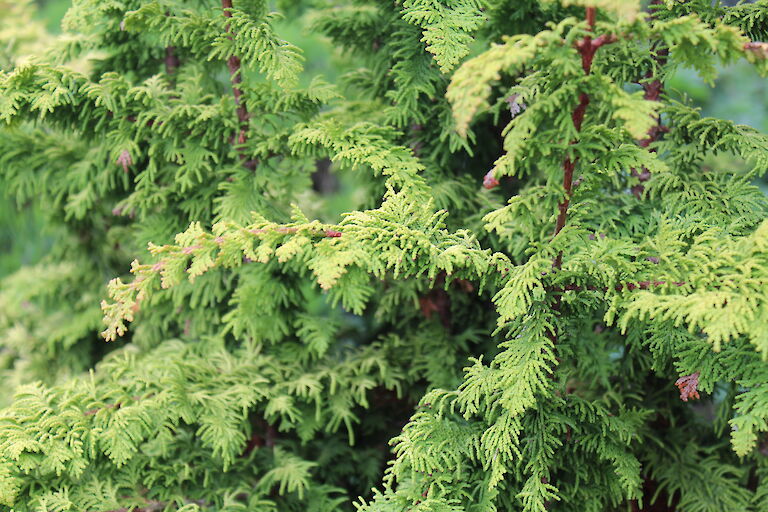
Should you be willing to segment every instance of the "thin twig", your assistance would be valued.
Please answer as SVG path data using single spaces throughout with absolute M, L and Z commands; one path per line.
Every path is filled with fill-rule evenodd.
M 669 52 L 668 48 L 662 46 L 657 42 L 651 49 L 655 66 L 646 72 L 642 85 L 644 92 L 644 99 L 650 101 L 658 101 L 663 91 L 663 82 L 654 73 L 654 68 L 657 70 L 661 69 L 667 62 Z M 669 130 L 662 125 L 660 115 L 655 116 L 655 124 L 648 130 L 646 138 L 640 140 L 638 144 L 643 148 L 647 148 L 658 139 L 660 135 Z M 631 189 L 634 195 L 640 200 L 645 189 L 643 183 L 651 179 L 651 173 L 647 168 L 643 167 L 639 173 L 636 169 L 631 169 L 631 175 L 639 180 L 639 184 L 633 186 Z M 658 7 L 662 4 L 662 0 L 651 0 L 650 5 Z M 655 9 L 651 14 L 651 18 L 657 18 Z M 651 148 L 650 152 L 656 152 L 656 148 Z
M 242 83 L 241 62 L 237 55 L 231 55 L 227 60 L 227 65 L 230 75 L 235 103 L 239 127 L 237 135 L 234 142 L 238 147 L 237 151 L 244 166 L 252 171 L 258 164 L 257 160 L 248 159 L 242 147 L 247 141 L 247 134 L 249 123 L 249 114 L 243 98 L 243 94 L 240 85 Z M 221 4 L 226 18 L 232 18 L 232 0 L 222 0 Z M 229 23 L 226 26 L 226 31 L 230 40 L 233 39 L 231 27 Z
M 109 510 L 103 512 L 156 512 L 164 510 L 170 503 L 154 500 L 146 500 L 146 504 L 141 507 L 121 507 L 123 508 Z M 185 500 L 185 504 L 195 504 L 201 506 L 206 506 L 209 504 L 204 500 Z
M 667 284 L 673 285 L 677 287 L 681 287 L 687 284 L 686 282 L 657 280 L 653 281 L 643 281 L 619 283 L 612 288 L 618 292 L 624 291 L 645 290 L 661 287 Z M 610 287 L 599 287 L 591 285 L 582 286 L 573 284 L 568 284 L 560 287 L 547 287 L 547 290 L 556 293 L 560 293 L 568 291 L 607 291 L 611 289 Z
M 84 416 L 89 416 L 94 415 L 103 410 L 114 409 L 118 409 L 123 408 L 124 402 L 118 402 L 113 404 L 107 404 L 99 408 L 95 408 L 84 411 Z M 141 396 L 135 395 L 129 398 L 134 401 L 137 402 L 153 397 L 156 393 L 150 393 L 145 396 Z
M 174 75 L 180 64 L 179 58 L 176 54 L 175 50 L 175 46 L 168 46 L 165 50 L 165 57 L 164 61 L 166 74 L 170 76 Z
M 563 163 L 563 188 L 565 192 L 565 196 L 558 206 L 559 213 L 556 221 L 553 238 L 557 236 L 565 226 L 573 187 L 573 175 L 577 159 L 567 155 Z M 593 60 L 597 49 L 606 44 L 617 41 L 616 37 L 612 35 L 602 35 L 594 39 L 591 35 L 587 35 L 575 45 L 581 56 L 583 70 L 586 76 L 590 74 Z M 579 102 L 572 114 L 572 120 L 577 132 L 580 132 L 590 99 L 586 93 L 582 92 L 579 96 Z M 589 31 L 594 32 L 596 16 L 596 7 L 586 7 L 586 17 Z M 559 252 L 553 263 L 553 268 L 560 269 L 562 265 L 562 252 Z M 572 145 L 577 141 L 571 141 Z
M 568 210 L 573 188 L 573 175 L 577 159 L 567 155 L 563 163 L 563 188 L 565 192 L 565 196 L 558 206 L 559 211 L 554 230 L 553 238 L 557 236 L 566 225 Z M 616 37 L 612 35 L 601 35 L 594 39 L 588 34 L 575 45 L 581 56 L 582 66 L 585 76 L 590 74 L 593 60 L 597 49 L 605 44 L 616 41 Z M 577 132 L 580 133 L 590 98 L 586 93 L 582 92 L 579 95 L 579 101 L 572 114 L 572 121 Z M 593 33 L 595 29 L 597 9 L 593 7 L 586 7 L 586 19 L 589 31 Z M 559 314 L 562 303 L 560 294 L 556 294 L 550 307 L 555 314 Z M 558 342 L 558 332 L 554 326 L 545 334 L 555 346 Z M 562 251 L 560 251 L 553 262 L 552 267 L 559 270 L 562 266 Z M 546 509 L 550 508 L 552 503 L 548 501 L 544 504 Z M 570 440 L 571 434 L 570 429 L 566 435 L 566 441 Z M 548 483 L 548 480 L 542 479 L 542 483 Z M 555 374 L 553 371 L 550 377 L 555 378 Z M 575 139 L 570 144 L 576 143 Z M 569 393 L 568 388 L 564 392 Z

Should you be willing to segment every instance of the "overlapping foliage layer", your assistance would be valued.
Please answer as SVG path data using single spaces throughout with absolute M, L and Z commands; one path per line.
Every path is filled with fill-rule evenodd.
M 63 234 L 49 258 L 4 280 L 0 292 L 0 337 L 6 408 L 0 412 L 0 511 L 302 511 L 423 512 L 671 510 L 701 512 L 768 511 L 768 219 L 768 201 L 752 181 L 768 172 L 768 137 L 748 127 L 709 117 L 664 93 L 664 81 L 677 67 L 691 67 L 711 81 L 719 63 L 747 59 L 760 74 L 768 71 L 768 2 L 714 8 L 707 2 L 654 2 L 644 10 L 632 0 L 550 2 L 448 1 L 289 3 L 277 7 L 300 18 L 357 64 L 337 85 L 305 76 L 301 49 L 280 37 L 279 16 L 267 2 L 153 0 L 75 0 L 64 22 L 67 32 L 34 58 L 8 65 L 0 75 L 0 184 L 19 204 L 38 203 Z M 363 196 L 345 215 L 337 215 L 333 200 L 353 182 Z M 725 152 L 745 161 L 747 173 L 711 166 L 710 156 Z

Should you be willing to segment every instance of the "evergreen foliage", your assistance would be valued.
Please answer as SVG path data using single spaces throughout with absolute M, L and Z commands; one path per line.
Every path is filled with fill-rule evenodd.
M 28 59 L 13 61 L 23 51 L 10 44 L 0 74 L 0 187 L 20 205 L 39 204 L 60 235 L 49 257 L 4 279 L 0 289 L 0 337 L 5 408 L 0 410 L 0 510 L 11 512 L 304 511 L 414 512 L 569 511 L 768 512 L 768 200 L 752 182 L 768 172 L 768 136 L 746 126 L 707 117 L 663 89 L 665 80 L 678 67 L 691 67 L 710 82 L 721 64 L 746 58 L 763 77 L 768 69 L 768 2 L 728 6 L 702 1 L 571 0 L 567 2 L 460 0 L 344 3 L 290 2 L 277 6 L 325 37 L 357 64 L 336 85 L 305 74 L 301 49 L 280 37 L 279 14 L 269 2 L 186 0 L 75 0 L 64 21 L 65 33 Z M 318 184 L 329 172 L 364 195 L 341 216 L 332 203 L 337 193 Z M 711 166 L 711 155 L 730 153 L 747 163 L 744 173 Z

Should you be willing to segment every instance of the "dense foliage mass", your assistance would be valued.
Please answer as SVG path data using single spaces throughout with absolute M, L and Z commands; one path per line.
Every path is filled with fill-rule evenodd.
M 21 26 L 0 26 L 7 54 L 0 52 L 0 186 L 21 205 L 37 204 L 60 235 L 49 257 L 4 279 L 0 293 L 0 336 L 4 410 L 0 410 L 0 510 L 22 512 L 278 511 L 445 512 L 526 511 L 768 511 L 768 199 L 753 183 L 768 170 L 768 137 L 749 127 L 702 116 L 695 108 L 666 94 L 664 82 L 677 68 L 690 67 L 711 82 L 720 64 L 746 59 L 763 75 L 768 68 L 768 0 L 729 7 L 704 1 L 573 0 L 566 2 L 485 0 L 285 2 L 276 7 L 326 38 L 353 63 L 336 85 L 306 74 L 302 50 L 279 37 L 280 16 L 269 2 L 189 0 L 75 0 L 64 21 L 65 34 L 16 63 Z M 711 156 L 726 153 L 744 162 L 744 172 L 718 166 Z

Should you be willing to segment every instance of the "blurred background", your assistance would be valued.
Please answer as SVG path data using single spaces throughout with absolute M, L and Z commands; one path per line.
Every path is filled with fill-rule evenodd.
M 702 109 L 703 115 L 717 117 L 752 126 L 763 132 L 768 132 L 768 84 L 758 76 L 748 63 L 742 62 L 722 69 L 713 87 L 703 81 L 691 70 L 678 69 L 666 85 L 667 91 L 680 98 L 687 97 Z M 61 33 L 60 23 L 72 0 L 0 0 L 0 70 L 8 71 L 16 60 L 44 48 L 47 39 Z M 40 212 L 31 205 L 19 204 L 0 189 L 0 279 L 10 274 L 22 265 L 33 264 L 44 255 L 57 235 L 44 229 Z M 322 38 L 312 34 L 307 30 L 308 20 L 297 13 L 289 13 L 277 31 L 282 37 L 303 48 L 306 58 L 306 80 L 321 73 L 331 83 L 345 69 L 353 65 L 346 56 L 340 55 Z M 340 211 L 350 210 L 355 202 L 353 190 L 339 197 L 340 204 L 332 206 Z M 723 156 L 717 158 L 713 165 L 739 167 L 745 163 Z M 764 181 L 758 184 L 768 194 L 768 186 Z

